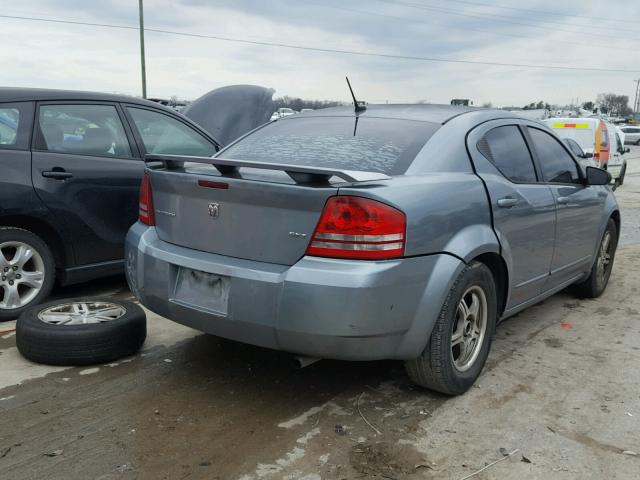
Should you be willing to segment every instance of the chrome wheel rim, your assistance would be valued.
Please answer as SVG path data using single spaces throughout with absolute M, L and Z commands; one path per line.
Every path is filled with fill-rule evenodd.
M 610 264 L 611 264 L 611 256 L 612 238 L 611 233 L 608 229 L 604 235 L 599 249 L 597 261 L 596 273 L 598 281 L 601 286 L 605 283 Z
M 487 300 L 483 289 L 478 286 L 472 286 L 466 290 L 457 306 L 451 339 L 451 354 L 453 363 L 456 369 L 461 372 L 469 370 L 475 362 L 482 348 L 487 327 Z
M 7 310 L 21 308 L 33 301 L 41 290 L 44 283 L 45 275 L 44 262 L 41 255 L 29 244 L 17 241 L 8 241 L 0 244 L 0 309 Z
M 57 305 L 41 310 L 38 314 L 38 318 L 43 322 L 52 325 L 78 325 L 104 323 L 115 320 L 122 317 L 126 313 L 126 309 L 120 305 L 108 302 L 71 302 L 64 304 Z

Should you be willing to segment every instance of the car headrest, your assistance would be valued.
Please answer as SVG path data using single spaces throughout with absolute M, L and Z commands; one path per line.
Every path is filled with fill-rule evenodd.
M 46 145 L 48 150 L 53 150 L 58 149 L 62 146 L 64 138 L 64 134 L 62 129 L 59 125 L 51 123 L 46 123 L 42 125 L 42 131 Z
M 91 154 L 106 154 L 113 147 L 113 138 L 110 131 L 106 128 L 91 128 L 86 130 L 80 147 L 83 152 Z

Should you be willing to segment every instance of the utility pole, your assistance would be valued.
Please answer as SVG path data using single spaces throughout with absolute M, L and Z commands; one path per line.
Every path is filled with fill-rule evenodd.
M 640 90 L 640 79 L 638 79 L 634 81 L 636 84 L 636 89 L 634 103 L 633 109 L 634 117 L 639 113 L 640 109 L 640 94 L 639 96 Z
M 141 65 L 142 87 L 142 97 L 146 99 L 147 98 L 146 79 L 145 53 L 144 36 L 144 27 L 143 4 L 143 0 L 139 0 L 139 23 L 140 43 Z

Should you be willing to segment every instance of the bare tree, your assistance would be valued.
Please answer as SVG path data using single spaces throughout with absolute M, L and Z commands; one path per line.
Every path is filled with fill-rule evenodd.
M 596 103 L 602 112 L 611 115 L 625 116 L 630 114 L 631 110 L 628 104 L 629 100 L 629 97 L 625 95 L 617 95 L 613 93 L 600 93 L 597 98 Z

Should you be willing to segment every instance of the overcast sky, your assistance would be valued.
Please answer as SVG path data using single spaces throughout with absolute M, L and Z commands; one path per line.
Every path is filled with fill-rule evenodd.
M 397 103 L 423 100 L 443 104 L 455 97 L 471 98 L 477 105 L 491 101 L 495 106 L 520 105 L 539 100 L 562 104 L 575 100 L 593 100 L 602 91 L 634 96 L 634 79 L 640 77 L 640 0 L 531 0 L 523 3 L 506 0 L 214 0 L 145 0 L 145 22 L 147 28 L 320 48 L 444 59 L 635 70 L 639 73 L 552 70 L 435 62 L 328 53 L 146 32 L 148 96 L 194 98 L 214 88 L 235 83 L 255 84 L 275 88 L 276 94 L 318 99 L 350 100 L 343 77 L 348 74 L 360 100 Z M 62 24 L 0 18 L 0 40 L 2 47 L 2 85 L 91 90 L 139 95 L 141 90 L 138 30 Z M 0 14 L 134 26 L 138 23 L 138 0 L 30 0 L 26 2 L 0 0 Z

